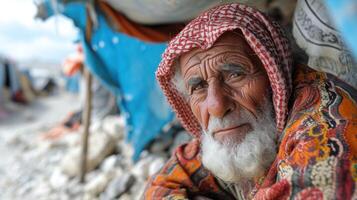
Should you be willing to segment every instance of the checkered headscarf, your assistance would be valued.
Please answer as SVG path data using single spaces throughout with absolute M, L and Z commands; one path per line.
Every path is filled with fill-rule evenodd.
M 280 133 L 283 129 L 286 121 L 288 110 L 288 102 L 292 88 L 292 64 L 290 47 L 287 40 L 279 26 L 275 23 L 269 20 L 265 15 L 258 11 L 245 5 L 235 4 L 229 4 L 216 7 L 205 12 L 191 22 L 171 41 L 163 55 L 163 58 L 156 73 L 157 78 L 164 93 L 177 114 L 184 127 L 195 136 L 199 137 L 201 133 L 201 127 L 191 111 L 190 107 L 183 96 L 179 92 L 172 83 L 171 80 L 175 72 L 174 65 L 176 59 L 182 54 L 195 48 L 208 49 L 212 46 L 219 36 L 228 31 L 239 29 L 243 34 L 247 42 L 262 62 L 269 78 L 273 94 L 273 102 L 275 110 L 277 127 Z

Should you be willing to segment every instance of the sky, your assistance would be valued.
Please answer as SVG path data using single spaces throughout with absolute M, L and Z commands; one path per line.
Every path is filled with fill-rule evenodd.
M 69 19 L 61 16 L 52 17 L 45 21 L 34 19 L 36 12 L 36 7 L 33 0 L 2 0 L 0 4 L 0 54 L 7 56 L 15 60 L 19 61 L 40 60 L 46 62 L 51 62 L 55 63 L 62 62 L 64 58 L 75 50 L 75 47 L 73 43 L 77 36 L 77 30 Z

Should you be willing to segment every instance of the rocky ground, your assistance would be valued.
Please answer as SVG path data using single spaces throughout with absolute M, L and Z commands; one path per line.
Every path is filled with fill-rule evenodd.
M 85 184 L 79 184 L 79 167 L 81 140 L 80 131 L 68 134 L 58 139 L 49 141 L 41 139 L 40 135 L 61 121 L 67 113 L 80 107 L 77 97 L 62 92 L 53 96 L 39 99 L 29 106 L 11 106 L 12 113 L 4 120 L 0 120 L 0 199 L 7 199 L 11 200 L 20 199 L 99 199 L 103 200 L 116 199 L 140 199 L 148 177 L 157 172 L 167 160 L 174 147 L 190 139 L 183 131 L 179 131 L 174 134 L 159 138 L 141 155 L 141 159 L 135 163 L 131 162 L 132 147 L 124 142 L 124 134 L 125 124 L 120 116 L 108 116 L 101 122 L 94 123 L 91 128 L 88 161 L 88 171 Z

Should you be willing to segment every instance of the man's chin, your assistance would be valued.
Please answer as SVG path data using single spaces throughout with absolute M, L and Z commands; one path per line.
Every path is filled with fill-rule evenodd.
M 251 152 L 247 151 L 242 154 L 242 151 L 239 151 L 237 147 L 245 144 L 245 140 L 237 142 L 238 138 L 231 138 L 235 135 L 225 136 L 223 140 L 230 140 L 229 142 L 223 141 L 223 142 L 215 140 L 212 136 L 207 135 L 203 137 L 202 152 L 202 157 L 203 165 L 208 169 L 216 176 L 227 183 L 237 183 L 243 179 L 247 179 L 250 175 L 246 173 L 247 167 L 251 168 L 252 164 L 256 166 L 257 161 L 254 155 L 248 159 L 243 157 L 242 161 L 238 161 L 238 157 L 245 156 L 249 156 Z M 249 166 L 244 165 L 250 162 Z M 232 140 L 237 141 L 233 143 Z
M 275 134 L 270 134 L 258 131 L 251 131 L 244 135 L 244 137 L 238 134 L 229 134 L 221 138 L 224 140 L 222 142 L 215 139 L 211 135 L 204 134 L 202 140 L 202 161 L 204 166 L 208 169 L 216 176 L 226 182 L 232 183 L 236 183 L 242 180 L 250 180 L 256 177 L 263 175 L 276 156 L 276 144 L 273 135 Z

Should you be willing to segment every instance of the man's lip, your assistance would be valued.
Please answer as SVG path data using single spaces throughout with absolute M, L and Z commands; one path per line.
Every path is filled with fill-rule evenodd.
M 240 128 L 246 125 L 247 125 L 249 124 L 246 123 L 236 126 L 223 129 L 220 129 L 213 132 L 213 136 L 215 136 L 217 134 L 223 133 L 228 131 Z

